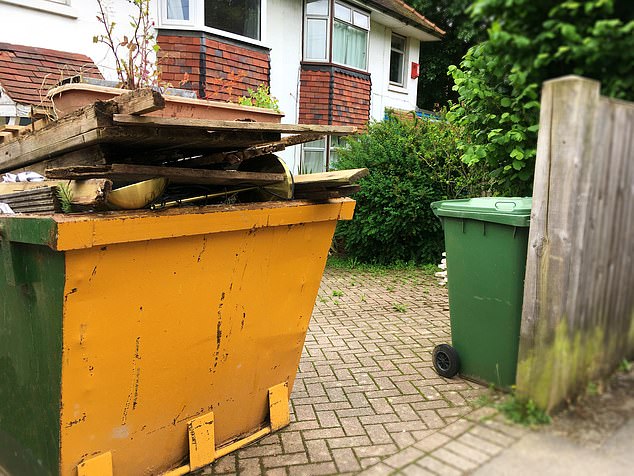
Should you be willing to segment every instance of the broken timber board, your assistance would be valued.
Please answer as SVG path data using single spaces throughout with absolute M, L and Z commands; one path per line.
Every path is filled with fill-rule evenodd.
M 322 200 L 334 198 L 339 198 L 348 196 L 359 191 L 361 187 L 358 185 L 344 185 L 336 188 L 320 190 L 296 190 L 294 194 L 296 199 L 313 200 Z
M 103 177 L 115 180 L 145 180 L 158 177 L 163 177 L 169 179 L 173 183 L 212 185 L 241 185 L 245 184 L 254 185 L 266 185 L 284 181 L 286 174 L 276 173 L 244 172 L 229 170 L 213 170 L 167 167 L 124 164 L 113 164 L 111 165 L 90 167 L 86 166 L 71 167 L 47 170 L 45 175 L 49 178 L 66 179 L 77 179 Z
M 287 147 L 317 140 L 325 136 L 322 134 L 298 134 L 282 138 L 276 142 L 263 144 L 249 147 L 245 149 L 214 153 L 205 155 L 201 157 L 183 161 L 182 166 L 194 167 L 220 163 L 238 164 L 246 160 L 264 155 L 266 155 L 283 150 Z
M 0 173 L 22 168 L 28 168 L 32 164 L 87 147 L 99 144 L 123 146 L 130 148 L 127 152 L 132 156 L 134 149 L 147 157 L 143 161 L 152 160 L 152 156 L 169 151 L 180 150 L 189 155 L 200 155 L 211 150 L 224 150 L 250 146 L 261 143 L 266 143 L 279 139 L 279 135 L 274 133 L 251 133 L 219 132 L 211 133 L 201 130 L 182 130 L 159 128 L 150 130 L 117 126 L 95 128 L 84 133 L 64 137 L 53 134 L 45 134 L 46 140 L 36 135 L 29 135 L 4 147 L 0 144 Z M 153 159 L 160 162 L 160 156 Z M 135 161 L 131 158 L 125 161 Z
M 107 146 L 98 144 L 58 155 L 54 158 L 41 161 L 11 171 L 11 173 L 17 173 L 27 171 L 35 172 L 43 175 L 47 169 L 81 165 L 105 165 L 108 159 L 112 154 Z
M 368 168 L 360 168 L 358 169 L 352 169 L 310 174 L 303 174 L 294 176 L 294 183 L 296 190 L 301 190 L 331 188 L 340 185 L 347 185 L 356 182 L 369 174 Z
M 118 106 L 118 112 L 122 114 L 139 115 L 148 113 L 165 108 L 165 100 L 159 92 L 148 89 L 139 89 L 118 96 L 112 99 Z
M 0 143 L 0 172 L 27 166 L 37 161 L 50 158 L 55 155 L 98 142 L 96 137 L 87 138 L 82 136 L 100 128 L 112 126 L 112 115 L 118 112 L 125 111 L 131 114 L 137 114 L 158 109 L 164 106 L 164 100 L 159 93 L 145 89 L 123 94 L 110 101 L 100 101 L 84 107 L 62 117 L 56 121 L 50 121 L 45 127 L 38 129 L 27 127 L 23 128 L 28 133 L 9 142 L 7 139 Z
M 105 203 L 108 194 L 112 188 L 112 182 L 107 179 L 93 179 L 80 181 L 70 180 L 48 180 L 37 182 L 4 182 L 0 183 L 0 203 L 4 195 L 22 191 L 50 187 L 58 187 L 64 185 L 70 186 L 71 196 L 71 203 L 75 205 L 88 206 L 93 206 Z
M 56 121 L 49 124 L 41 130 L 27 134 L 5 145 L 0 145 L 0 172 L 11 170 L 28 165 L 43 159 L 50 158 L 52 154 L 75 149 L 87 144 L 83 136 L 111 123 L 111 116 L 115 107 L 113 103 L 97 103 L 97 104 L 85 107 Z
M 114 114 L 112 123 L 133 126 L 175 127 L 200 129 L 218 131 L 245 131 L 274 132 L 291 134 L 308 133 L 317 133 L 333 135 L 347 135 L 356 133 L 358 129 L 352 126 L 339 126 L 304 124 L 285 124 L 262 122 L 249 122 L 214 120 L 183 118 L 167 118 L 143 116 L 139 117 L 131 115 L 119 114 Z

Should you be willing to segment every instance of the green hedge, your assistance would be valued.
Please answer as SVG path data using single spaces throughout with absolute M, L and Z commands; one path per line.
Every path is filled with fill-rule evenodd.
M 354 197 L 357 201 L 355 216 L 351 222 L 343 222 L 339 224 L 336 235 L 338 243 L 342 243 L 346 255 L 361 262 L 380 264 L 388 264 L 400 261 L 425 264 L 438 262 L 443 248 L 443 236 L 440 222 L 431 212 L 430 203 L 437 200 L 482 195 L 484 175 L 480 168 L 469 167 L 461 161 L 456 143 L 463 135 L 460 128 L 443 121 L 432 121 L 418 118 L 406 119 L 393 116 L 385 121 L 370 124 L 366 133 L 349 140 L 347 146 L 339 150 L 336 168 L 343 169 L 366 167 L 370 170 L 370 175 L 360 181 L 361 189 Z

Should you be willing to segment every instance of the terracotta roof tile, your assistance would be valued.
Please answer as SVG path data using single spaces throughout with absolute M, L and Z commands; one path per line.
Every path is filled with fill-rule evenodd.
M 85 55 L 48 49 L 4 43 L 0 43 L 0 84 L 11 99 L 22 104 L 45 105 L 51 105 L 46 99 L 46 91 L 62 79 L 79 74 L 89 77 L 103 78 L 99 70 L 92 60 Z

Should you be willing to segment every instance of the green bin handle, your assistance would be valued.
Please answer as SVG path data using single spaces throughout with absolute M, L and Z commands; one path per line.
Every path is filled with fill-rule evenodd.
M 512 201 L 506 201 L 503 200 L 495 202 L 495 207 L 496 209 L 505 211 L 504 208 L 501 208 L 497 206 L 500 204 L 512 205 L 511 209 L 509 210 L 507 207 L 506 211 L 511 211 L 517 206 L 516 202 Z

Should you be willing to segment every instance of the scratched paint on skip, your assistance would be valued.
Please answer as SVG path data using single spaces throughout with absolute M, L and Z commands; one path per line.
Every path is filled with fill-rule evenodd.
M 214 356 L 214 363 L 213 368 L 215 369 L 217 367 L 218 363 L 220 348 L 222 336 L 222 310 L 224 303 L 225 296 L 225 292 L 221 292 L 221 296 L 217 314 L 218 316 L 216 334 L 216 348 Z
M 135 352 L 132 361 L 132 367 L 133 381 L 131 387 L 130 393 L 129 393 L 124 406 L 121 425 L 124 426 L 127 422 L 127 418 L 131 406 L 132 410 L 135 410 L 138 404 L 140 377 L 141 370 L 140 365 L 141 356 L 140 349 L 140 336 L 137 336 L 135 343 Z
M 197 261 L 198 262 L 200 262 L 203 255 L 206 249 L 207 240 L 206 236 L 203 236 L 203 241 L 202 248 L 198 256 Z

